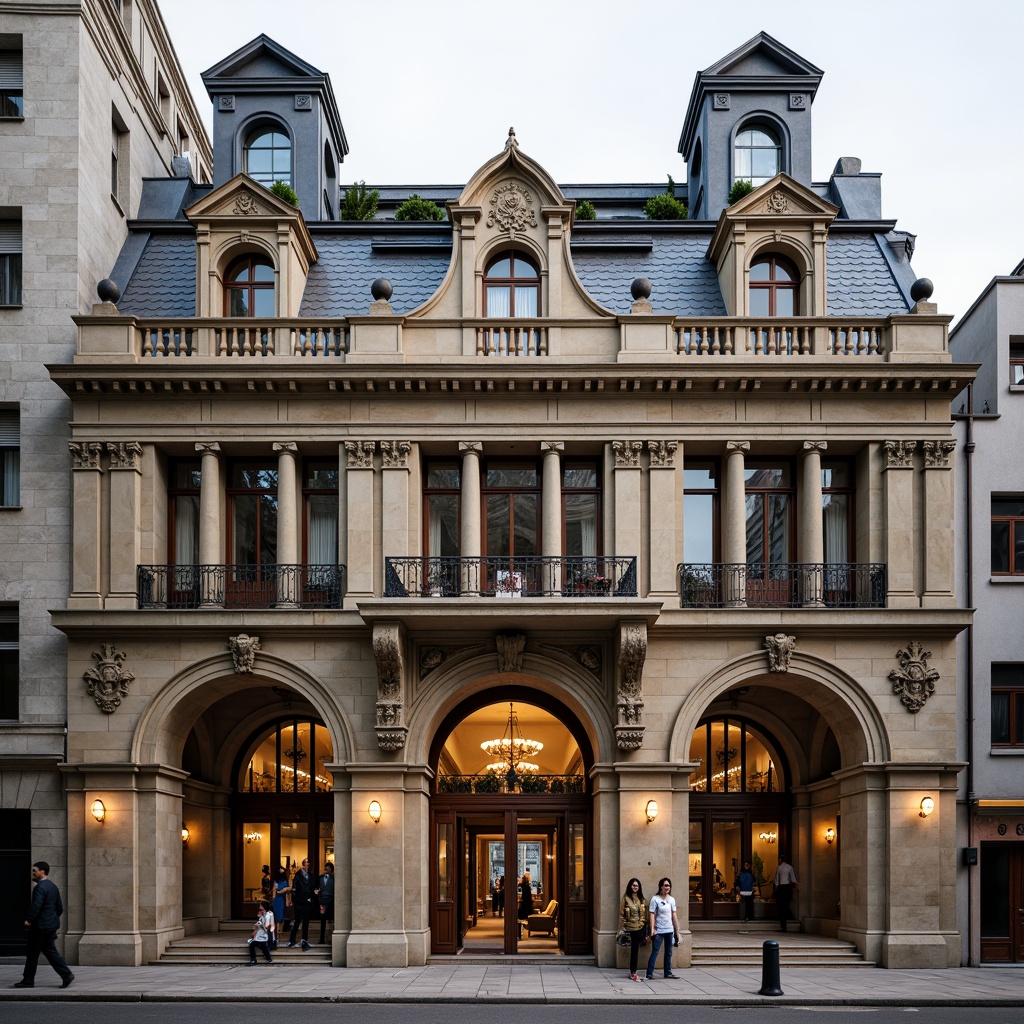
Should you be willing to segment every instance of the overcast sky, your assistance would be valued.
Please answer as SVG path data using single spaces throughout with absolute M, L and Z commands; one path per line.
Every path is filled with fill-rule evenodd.
M 563 184 L 685 180 L 678 142 L 694 76 L 763 29 L 825 72 L 813 109 L 813 176 L 825 182 L 840 156 L 861 157 L 864 171 L 882 173 L 883 215 L 919 237 L 913 267 L 934 282 L 939 311 L 959 317 L 993 276 L 1009 273 L 1024 256 L 1024 203 L 1021 199 L 1024 135 L 1019 83 L 1024 52 L 1023 0 L 856 0 L 852 3 L 734 0 L 700 4 L 683 0 L 474 0 L 158 0 L 199 109 L 209 126 L 212 110 L 199 74 L 262 32 L 330 75 L 351 150 L 341 169 L 341 180 L 385 184 L 463 184 L 479 166 L 501 149 L 512 125 L 522 148 Z

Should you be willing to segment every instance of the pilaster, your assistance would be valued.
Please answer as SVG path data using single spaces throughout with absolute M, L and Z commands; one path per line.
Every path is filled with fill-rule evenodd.
M 682 446 L 676 440 L 648 440 L 647 445 L 649 456 L 648 543 L 645 555 L 650 575 L 648 597 L 673 597 L 678 589 L 676 567 L 682 559 L 681 484 L 677 479 L 676 457 L 683 458 Z
M 136 579 L 140 547 L 139 519 L 141 498 L 141 475 L 140 462 L 143 449 L 139 442 L 118 442 L 105 444 L 109 459 L 109 499 L 110 503 L 109 524 L 109 591 L 103 606 L 109 609 L 133 609 L 137 606 Z
M 643 578 L 641 563 L 642 545 L 641 514 L 641 466 L 640 457 L 644 443 L 639 440 L 617 440 L 610 443 L 614 459 L 614 542 L 613 553 L 619 556 L 637 555 L 638 563 L 638 580 Z
M 905 441 L 887 440 L 882 443 L 886 462 L 884 472 L 885 498 L 885 539 L 888 580 L 887 606 L 891 608 L 900 607 L 917 607 L 919 603 L 914 584 L 915 545 L 913 485 L 914 481 L 914 454 L 918 442 L 911 440 Z
M 348 561 L 347 565 L 348 595 L 357 598 L 374 596 L 375 517 L 374 512 L 374 456 L 376 441 L 344 441 L 347 458 L 346 474 L 348 511 Z
M 69 442 L 73 472 L 72 484 L 73 498 L 73 550 L 71 590 L 67 604 L 70 610 L 97 609 L 103 607 L 100 589 L 101 571 L 101 494 L 102 470 L 100 464 L 102 445 L 97 442 Z
M 955 518 L 951 453 L 955 450 L 955 440 L 930 441 L 922 442 L 924 457 L 922 482 L 924 573 L 922 607 L 956 607 L 956 597 L 954 590 L 954 545 L 953 526 Z

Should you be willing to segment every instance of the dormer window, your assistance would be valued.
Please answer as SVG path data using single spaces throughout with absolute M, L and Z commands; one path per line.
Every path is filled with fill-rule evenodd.
M 748 312 L 750 316 L 787 317 L 795 316 L 798 305 L 798 292 L 799 280 L 795 267 L 783 257 L 773 254 L 755 259 L 750 268 L 749 277 L 749 297 Z
M 292 149 L 289 137 L 282 132 L 274 129 L 260 128 L 251 134 L 245 146 L 245 173 L 267 187 L 278 181 L 291 185 L 292 181 L 291 159 Z
M 742 180 L 750 181 L 755 188 L 764 184 L 781 171 L 781 145 L 775 135 L 765 127 L 745 129 L 737 135 L 734 150 L 733 181 Z
M 275 317 L 275 275 L 273 266 L 267 258 L 255 256 L 246 256 L 234 262 L 229 269 L 225 281 L 225 315 L 229 317 Z
M 519 252 L 506 252 L 495 259 L 489 264 L 484 277 L 484 315 L 490 318 L 537 317 L 539 312 L 539 275 L 537 269 Z

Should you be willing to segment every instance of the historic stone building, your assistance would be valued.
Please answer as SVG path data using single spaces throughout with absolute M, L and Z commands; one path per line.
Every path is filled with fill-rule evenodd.
M 561 187 L 515 134 L 496 128 L 462 190 L 417 189 L 446 203 L 443 222 L 398 222 L 389 193 L 375 221 L 342 223 L 337 168 L 347 147 L 328 78 L 262 35 L 207 73 L 217 140 L 212 185 L 181 176 L 146 182 L 141 213 L 90 314 L 78 317 L 78 350 L 50 371 L 71 402 L 74 555 L 69 602 L 52 619 L 67 638 L 68 951 L 77 963 L 143 963 L 175 939 L 250 915 L 264 865 L 336 864 L 337 894 L 330 955 L 337 966 L 413 965 L 460 948 L 561 951 L 615 964 L 619 897 L 627 877 L 672 876 L 685 932 L 676 963 L 689 964 L 693 928 L 741 918 L 733 882 L 744 861 L 755 865 L 758 916 L 775 912 L 771 876 L 785 851 L 801 880 L 794 912 L 804 930 L 845 938 L 883 966 L 957 965 L 957 634 L 971 621 L 954 596 L 951 400 L 973 376 L 948 355 L 947 324 L 910 268 L 914 239 L 881 217 L 879 177 L 844 157 L 826 183 L 810 180 L 811 107 L 822 72 L 764 33 L 697 76 L 680 139 L 692 220 L 650 221 L 642 213 L 656 186 Z M 513 913 L 525 871 L 534 913 Z M 297 208 L 262 186 L 289 181 Z M 729 204 L 735 180 L 755 187 Z

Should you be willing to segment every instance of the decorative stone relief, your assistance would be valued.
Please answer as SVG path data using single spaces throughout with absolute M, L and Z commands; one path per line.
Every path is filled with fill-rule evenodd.
M 129 684 L 134 681 L 134 676 L 122 667 L 127 654 L 117 651 L 115 644 L 101 644 L 100 650 L 91 654 L 97 663 L 96 667 L 85 672 L 83 676 L 87 683 L 87 694 L 93 697 L 98 707 L 107 714 L 112 714 L 129 693 Z
M 788 673 L 791 661 L 791 657 L 797 646 L 795 637 L 781 633 L 765 636 L 763 645 L 768 655 L 769 671 L 773 673 Z
M 382 456 L 382 464 L 384 469 L 401 469 L 408 468 L 408 457 L 411 450 L 411 443 L 407 441 L 381 441 L 380 445 Z
M 348 469 L 373 469 L 373 455 L 375 450 L 376 442 L 372 441 L 345 441 L 344 445 L 348 456 Z
M 312 109 L 312 98 L 311 94 L 296 94 L 294 98 L 294 109 L 298 111 L 307 111 Z
M 651 468 L 674 468 L 674 458 L 678 445 L 677 441 L 647 441 Z
M 233 658 L 234 669 L 237 674 L 252 674 L 254 670 L 256 654 L 261 650 L 260 638 L 242 633 L 228 639 L 228 646 Z
M 559 453 L 563 453 L 565 445 L 563 441 L 542 441 L 540 444 L 542 454 L 546 454 L 550 452 Z
M 643 445 L 641 441 L 612 441 L 615 468 L 626 468 L 639 467 L 640 461 L 640 455 Z
M 582 646 L 577 648 L 574 655 L 577 662 L 589 671 L 595 674 L 600 674 L 601 666 L 601 658 L 599 649 L 592 646 Z
M 446 660 L 447 654 L 441 647 L 434 646 L 421 649 L 419 660 L 420 679 L 422 679 L 439 666 Z
M 785 192 L 780 189 L 776 189 L 766 198 L 764 206 L 764 212 L 768 214 L 784 214 L 789 213 L 789 198 Z
M 404 748 L 408 729 L 403 724 L 404 709 L 403 688 L 404 668 L 399 627 L 395 625 L 375 625 L 373 629 L 373 648 L 377 669 L 378 680 L 376 710 L 376 732 L 380 749 L 394 751 Z
M 525 635 L 519 634 L 508 635 L 500 634 L 495 637 L 497 653 L 498 673 L 521 673 L 523 669 L 523 656 L 526 640 Z
M 516 182 L 510 181 L 496 189 L 490 201 L 491 209 L 488 214 L 486 225 L 493 228 L 495 225 L 512 239 L 528 227 L 536 227 L 537 223 L 533 207 L 533 198 L 529 191 Z
M 807 108 L 807 96 L 803 93 L 791 93 L 789 96 L 789 110 L 802 110 Z
M 219 98 L 219 109 L 228 112 L 233 112 L 235 109 L 235 95 L 221 95 Z
M 97 442 L 87 442 L 83 443 L 69 442 L 69 449 L 71 453 L 73 462 L 73 470 L 100 469 L 100 457 L 103 446 Z
M 727 441 L 725 446 L 727 454 L 738 453 L 748 454 L 751 446 L 749 441 Z
M 247 190 L 243 189 L 237 196 L 232 211 L 234 214 L 245 215 L 259 214 L 261 211 L 254 195 Z
M 956 442 L 952 440 L 944 441 L 926 441 L 922 441 L 922 446 L 926 468 L 949 468 L 951 455 L 955 450 Z
M 715 110 L 729 110 L 731 97 L 729 93 L 715 93 L 713 103 Z
M 917 445 L 917 441 L 904 441 L 884 440 L 883 445 L 886 455 L 886 468 L 913 468 L 913 456 Z
M 195 442 L 195 451 L 201 455 L 211 454 L 219 456 L 221 452 L 221 448 L 219 442 Z
M 644 705 L 642 693 L 642 674 L 647 648 L 647 629 L 644 623 L 620 626 L 617 674 L 617 691 L 616 695 L 617 719 L 615 730 L 617 745 L 620 750 L 635 750 L 642 745 L 644 730 L 642 715 Z
M 106 450 L 110 457 L 110 469 L 115 470 L 136 470 L 140 468 L 139 463 L 142 453 L 142 445 L 137 442 L 106 443 Z
M 919 712 L 929 697 L 934 693 L 935 683 L 940 677 L 939 671 L 928 667 L 927 661 L 932 652 L 923 650 L 923 645 L 916 641 L 911 641 L 906 648 L 897 651 L 896 656 L 900 663 L 900 668 L 889 671 L 889 678 L 893 684 L 893 691 L 912 714 Z
M 802 449 L 805 454 L 810 454 L 816 452 L 820 455 L 826 451 L 829 444 L 825 441 L 804 441 L 802 444 Z

